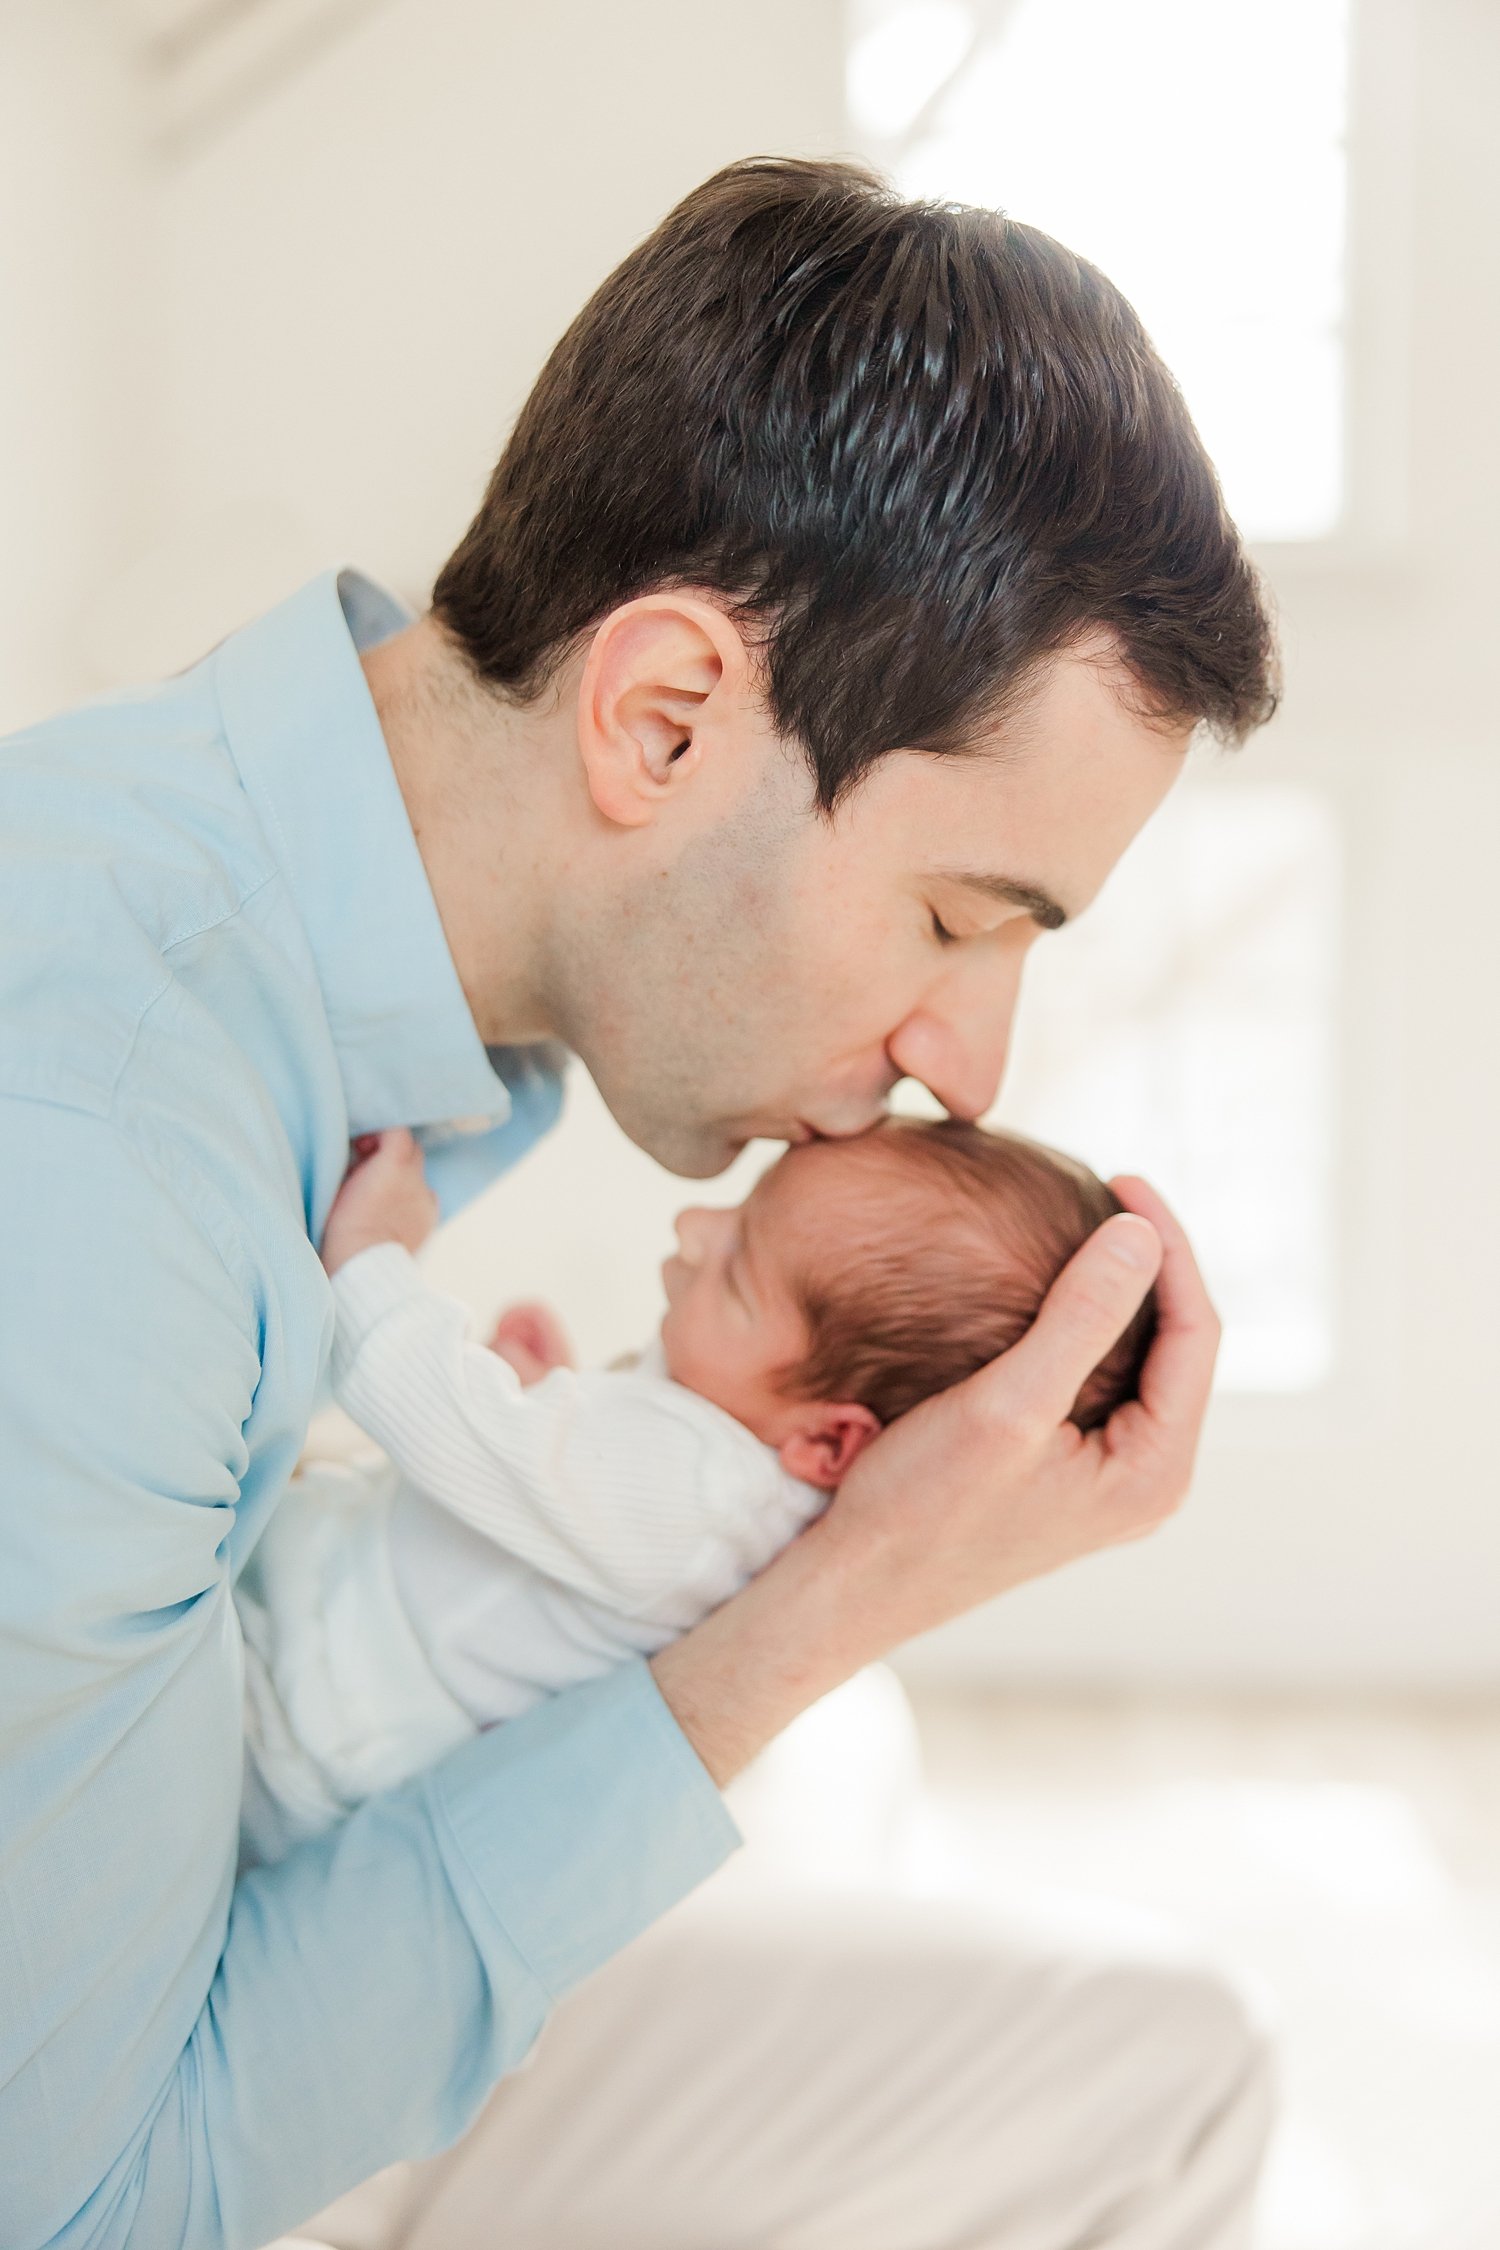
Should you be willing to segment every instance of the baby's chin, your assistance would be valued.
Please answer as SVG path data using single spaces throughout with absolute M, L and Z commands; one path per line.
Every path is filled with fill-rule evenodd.
M 734 1405 L 720 1393 L 727 1388 L 711 1362 L 706 1362 L 701 1352 L 694 1350 L 690 1327 L 686 1332 L 676 1307 L 669 1306 L 658 1330 L 658 1340 L 666 1375 L 673 1381 L 740 1419 Z

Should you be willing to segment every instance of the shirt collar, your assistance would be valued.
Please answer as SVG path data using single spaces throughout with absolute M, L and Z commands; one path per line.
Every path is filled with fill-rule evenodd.
M 361 573 L 346 571 L 322 576 L 222 644 L 212 657 L 226 740 L 260 817 L 310 942 L 343 1083 L 351 1133 L 452 1121 L 503 1121 L 510 1113 L 509 1095 L 486 1055 L 459 982 L 358 655 L 411 621 L 404 606 Z

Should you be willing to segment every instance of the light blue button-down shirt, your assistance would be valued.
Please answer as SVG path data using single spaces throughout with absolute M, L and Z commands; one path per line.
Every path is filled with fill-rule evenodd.
M 720 1800 L 642 1667 L 629 1667 L 488 1734 L 280 1865 L 234 1881 L 241 1756 L 241 1659 L 230 1584 L 283 1490 L 320 1391 L 331 1332 L 330 1294 L 315 1249 L 353 1134 L 403 1122 L 425 1128 L 438 1192 L 451 1209 L 517 1157 L 557 1113 L 557 1078 L 533 1055 L 484 1052 L 459 985 L 356 655 L 403 617 L 367 580 L 323 578 L 163 688 L 86 707 L 0 744 L 0 2238 L 8 2250 L 40 2245 L 258 2245 L 388 2161 L 445 2145 L 534 2038 L 551 2001 L 705 1875 L 735 1841 Z

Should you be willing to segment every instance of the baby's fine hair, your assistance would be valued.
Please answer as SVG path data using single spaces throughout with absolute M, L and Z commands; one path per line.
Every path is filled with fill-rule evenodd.
M 883 1193 L 859 1199 L 863 1230 L 839 1259 L 813 1257 L 798 1282 L 810 1336 L 810 1352 L 797 1371 L 794 1388 L 802 1396 L 862 1403 L 887 1424 L 1009 1349 L 1031 1325 L 1053 1281 L 1089 1234 L 1124 1207 L 1106 1184 L 1079 1162 L 1021 1136 L 963 1122 L 892 1119 L 851 1147 L 888 1171 Z M 1155 1325 L 1154 1291 L 1081 1390 L 1070 1418 L 1084 1431 L 1104 1423 L 1116 1406 L 1133 1397 Z

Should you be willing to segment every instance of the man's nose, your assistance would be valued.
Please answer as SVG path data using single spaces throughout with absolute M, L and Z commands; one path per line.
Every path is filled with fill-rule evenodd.
M 888 1042 L 889 1056 L 902 1075 L 918 1079 L 953 1116 L 976 1121 L 993 1106 L 1000 1088 L 1009 1051 L 1021 974 L 1018 963 L 1013 972 L 991 980 L 983 991 L 952 985 L 932 996 L 902 1024 Z

